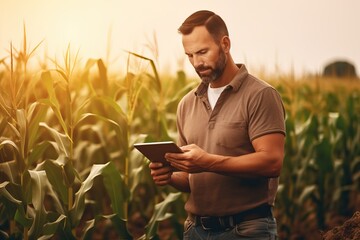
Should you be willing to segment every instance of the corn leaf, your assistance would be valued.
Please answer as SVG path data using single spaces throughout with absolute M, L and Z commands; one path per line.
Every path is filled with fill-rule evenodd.
M 97 63 L 99 71 L 99 75 L 101 84 L 103 90 L 103 94 L 106 95 L 108 95 L 108 84 L 107 69 L 102 59 L 98 59 Z
M 48 180 L 45 171 L 37 171 L 29 170 L 27 176 L 31 178 L 26 181 L 31 181 L 32 199 L 32 205 L 34 209 L 35 214 L 33 216 L 34 220 L 30 229 L 29 230 L 29 234 L 33 239 L 37 238 L 43 235 L 43 227 L 46 222 L 47 224 L 47 214 L 44 205 L 44 201 L 46 192 L 48 188 Z
M 303 204 L 307 199 L 311 197 L 315 199 L 318 199 L 318 190 L 316 185 L 308 185 L 310 186 L 305 186 L 298 200 L 299 205 L 303 205 Z
M 40 136 L 38 130 L 39 132 L 39 123 L 45 120 L 45 118 L 48 108 L 46 105 L 36 102 L 32 104 L 31 104 L 28 111 L 27 120 L 29 124 L 28 129 L 28 134 L 29 136 L 28 141 L 28 145 L 30 149 L 31 149 Z M 29 161 L 29 164 L 31 164 L 31 161 Z
M 29 165 L 33 165 L 35 163 L 40 161 L 38 160 L 42 160 L 42 158 L 41 158 L 48 148 L 53 145 L 49 142 L 47 140 L 36 145 L 32 148 L 28 157 L 28 163 Z
M 17 209 L 22 207 L 22 202 L 20 197 L 21 195 L 21 189 L 19 185 L 16 185 L 7 181 L 0 183 L 0 205 L 3 205 L 4 215 L 4 219 L 6 218 L 10 219 L 14 219 Z M 2 215 L 1 213 L 0 216 Z
M 330 174 L 333 170 L 334 169 L 333 165 L 332 152 L 332 146 L 329 139 L 327 138 L 323 138 L 315 147 L 315 152 L 316 156 L 315 160 L 317 165 L 319 169 L 317 169 L 323 173 L 327 173 Z
M 53 138 L 56 142 L 57 143 L 59 152 L 58 153 L 59 155 L 63 154 L 67 157 L 71 156 L 70 155 L 70 145 L 71 141 L 68 135 L 63 134 L 59 132 L 55 129 L 50 127 L 47 123 L 41 121 L 40 126 L 43 127 L 49 131 Z
M 54 221 L 49 221 L 48 223 L 44 224 L 43 231 L 44 235 L 43 236 L 39 238 L 39 240 L 43 240 L 51 238 L 55 233 L 59 233 L 57 235 L 62 237 L 62 239 L 74 240 L 76 239 L 73 235 L 69 226 L 68 222 L 68 218 L 64 215 L 60 214 Z
M 128 52 L 129 54 L 141 59 L 148 61 L 149 61 L 154 74 L 154 77 L 149 76 L 154 80 L 154 86 L 157 92 L 161 92 L 161 84 L 160 79 L 158 74 L 157 69 L 153 60 L 149 58 L 133 52 Z
M 15 158 L 16 163 L 20 173 L 22 173 L 23 172 L 25 168 L 25 164 L 23 158 L 21 158 L 21 154 L 20 150 L 14 141 L 11 140 L 6 138 L 1 139 L 0 137 L 1 142 L 0 143 L 0 151 L 3 147 L 8 146 L 12 147 Z
M 2 163 L 0 163 L 0 175 L 5 174 L 6 178 L 12 183 L 20 182 L 18 178 L 18 170 L 19 172 L 18 166 L 15 160 L 11 160 L 13 161 L 9 161 Z M 1 146 L 0 148 L 1 150 Z
M 6 182 L 0 183 L 0 192 L 1 196 L 5 197 L 7 199 L 12 202 L 16 204 L 21 204 L 21 201 L 16 199 L 16 198 L 12 197 L 14 196 L 5 188 L 11 183 L 7 181 Z
M 125 215 L 123 206 L 129 196 L 129 192 L 120 174 L 117 170 L 115 166 L 112 162 L 110 162 L 106 164 L 105 163 L 102 173 L 104 185 L 110 198 L 112 205 L 113 212 L 117 214 L 119 216 L 124 217 Z
M 44 168 L 49 181 L 54 189 L 57 193 L 60 198 L 61 202 L 66 205 L 68 198 L 68 193 L 67 189 L 68 189 L 63 180 L 65 175 L 63 167 L 58 164 L 54 161 L 50 160 L 46 160 L 44 164 Z
M 24 206 L 20 205 L 22 206 L 19 206 L 15 214 L 14 220 L 22 226 L 25 227 L 29 228 L 33 223 L 33 218 L 28 217 L 24 209 Z
M 123 216 L 124 213 L 122 209 L 124 203 L 128 196 L 128 191 L 125 186 L 119 172 L 117 172 L 114 163 L 110 162 L 106 164 L 94 164 L 87 178 L 82 183 L 80 189 L 76 192 L 74 205 L 71 210 L 72 224 L 77 225 L 82 217 L 85 207 L 85 196 L 86 192 L 90 190 L 94 183 L 95 178 L 102 175 L 103 177 L 104 184 L 108 192 L 109 196 L 111 200 L 113 211 L 117 213 L 118 215 Z
M 127 155 L 128 147 L 128 136 L 127 127 L 128 129 L 126 117 L 120 107 L 113 100 L 109 99 L 98 98 L 101 99 L 105 103 L 112 107 L 111 109 L 114 110 L 114 114 L 110 114 L 113 116 L 117 116 L 117 121 L 114 120 L 103 116 L 98 114 L 88 113 L 84 113 L 78 121 L 75 126 L 78 127 L 79 124 L 86 119 L 91 118 L 95 118 L 103 121 L 108 123 L 112 126 L 116 133 L 116 137 L 121 145 L 122 145 L 122 149 L 125 153 L 123 154 Z
M 155 211 L 147 226 L 146 227 L 146 234 L 145 232 L 146 239 L 152 239 L 157 235 L 158 225 L 159 222 L 164 220 L 167 219 L 173 215 L 167 212 L 170 205 L 180 198 L 181 194 L 181 193 L 177 192 L 179 193 L 171 193 L 161 202 L 155 205 Z
M 49 99 L 38 100 L 41 104 L 42 103 L 49 105 L 52 109 L 58 120 L 65 134 L 68 135 L 68 129 L 65 122 L 60 110 L 60 105 L 55 93 L 53 82 L 51 75 L 49 71 L 44 71 L 41 75 L 41 79 L 43 83 L 44 83 L 48 93 L 49 97 Z

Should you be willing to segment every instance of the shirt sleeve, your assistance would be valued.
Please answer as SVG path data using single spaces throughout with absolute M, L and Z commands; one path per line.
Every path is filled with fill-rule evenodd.
M 250 102 L 249 111 L 250 111 L 249 126 L 249 136 L 251 141 L 255 140 L 254 139 L 267 134 L 276 133 L 280 133 L 286 135 L 285 122 L 285 111 L 283 103 L 281 98 L 279 94 L 273 87 L 268 87 L 261 90 Z

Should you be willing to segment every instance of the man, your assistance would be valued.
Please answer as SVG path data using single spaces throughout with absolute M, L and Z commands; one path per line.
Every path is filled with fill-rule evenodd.
M 177 119 L 179 138 L 178 143 L 184 153 L 167 153 L 165 157 L 169 163 L 180 171 L 172 172 L 170 167 L 166 167 L 159 163 L 150 163 L 151 173 L 155 183 L 160 186 L 169 184 L 182 191 L 189 192 L 189 198 L 185 206 L 188 216 L 185 225 L 184 239 L 215 239 L 275 239 L 277 234 L 275 221 L 272 212 L 284 155 L 285 131 L 284 121 L 285 111 L 279 94 L 273 87 L 249 74 L 245 66 L 235 64 L 230 53 L 231 44 L 227 28 L 223 20 L 212 11 L 198 11 L 188 17 L 178 30 L 182 35 L 182 41 L 185 52 L 202 81 L 199 86 L 184 97 L 178 106 Z

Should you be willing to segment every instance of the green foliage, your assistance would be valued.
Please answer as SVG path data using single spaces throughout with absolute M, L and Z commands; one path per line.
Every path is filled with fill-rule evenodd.
M 147 227 L 146 228 L 146 234 L 141 238 L 144 239 L 152 239 L 156 237 L 157 236 L 158 222 L 169 218 L 173 215 L 169 213 L 168 212 L 169 205 L 176 201 L 181 195 L 181 193 L 171 193 L 160 203 L 159 203 L 155 206 L 155 210 L 153 215 Z
M 313 82 L 306 81 L 300 82 L 282 82 L 278 89 L 284 97 L 287 113 L 286 125 L 287 129 L 286 150 L 277 201 L 278 221 L 283 237 L 288 238 L 296 234 L 305 234 L 306 230 L 301 233 L 298 229 L 326 229 L 327 224 L 333 216 L 350 216 L 359 207 L 355 205 L 359 190 L 356 177 L 359 173 L 358 161 L 360 154 L 359 148 L 360 144 L 360 126 L 357 121 L 360 115 L 360 90 L 358 82 L 328 82 L 314 78 Z M 355 87 L 345 87 L 346 84 L 351 84 Z M 287 86 L 286 90 L 283 85 Z
M 89 59 L 83 69 L 78 70 L 78 55 L 73 56 L 69 45 L 63 60 L 63 64 L 53 61 L 55 68 L 32 73 L 26 67 L 30 56 L 25 48 L 18 51 L 11 46 L 9 66 L 4 58 L 1 62 L 5 69 L 1 70 L 0 95 L 0 221 L 1 238 L 48 239 L 54 237 L 65 239 L 91 239 L 102 230 L 104 225 L 122 239 L 129 239 L 142 236 L 155 236 L 159 223 L 173 211 L 179 212 L 178 205 L 183 203 L 178 194 L 173 194 L 171 188 L 158 188 L 153 184 L 145 158 L 133 149 L 133 142 L 156 140 L 174 140 L 176 134 L 175 121 L 176 106 L 180 98 L 195 84 L 184 77 L 175 86 L 160 79 L 153 60 L 131 52 L 128 57 L 151 63 L 151 71 L 133 73 L 128 71 L 124 78 L 113 78 L 109 75 L 107 67 L 101 59 Z M 145 225 L 141 232 L 129 232 L 129 219 L 139 211 L 151 230 L 145 233 Z M 184 220 L 175 218 L 175 225 Z M 180 215 L 184 218 L 183 209 Z M 33 54 L 38 45 L 30 54 Z

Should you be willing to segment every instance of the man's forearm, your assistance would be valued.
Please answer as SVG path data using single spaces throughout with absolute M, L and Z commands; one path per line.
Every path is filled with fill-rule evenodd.
M 182 192 L 190 192 L 189 180 L 188 179 L 188 174 L 184 172 L 174 172 L 171 177 L 171 180 L 169 184 L 175 188 Z

